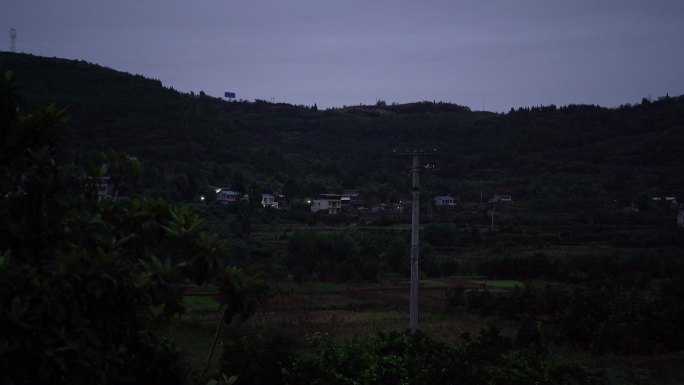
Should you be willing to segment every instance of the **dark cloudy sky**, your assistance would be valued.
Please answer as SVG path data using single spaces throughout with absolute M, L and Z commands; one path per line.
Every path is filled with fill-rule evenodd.
M 479 110 L 506 111 L 512 107 L 553 104 L 587 103 L 608 106 L 639 102 L 641 97 L 684 94 L 684 0 L 409 0 L 239 0 L 3 0 L 0 9 L 0 32 L 5 35 L 3 50 L 10 50 L 9 28 L 17 28 L 17 51 L 39 55 L 82 59 L 115 69 L 162 80 L 163 84 L 185 92 L 203 90 L 214 97 L 233 90 L 241 99 L 261 99 L 323 107 L 374 103 L 380 99 L 400 103 L 424 100 L 450 101 Z

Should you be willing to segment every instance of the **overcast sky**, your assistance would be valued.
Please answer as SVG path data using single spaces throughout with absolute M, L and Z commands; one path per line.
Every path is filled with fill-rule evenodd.
M 642 97 L 684 94 L 684 0 L 444 0 L 332 0 L 3 0 L 0 10 L 0 31 L 5 37 L 1 50 L 10 50 L 9 28 L 17 29 L 17 51 L 38 55 L 81 59 L 119 70 L 161 80 L 164 85 L 186 92 L 202 90 L 211 95 L 222 96 L 224 91 L 235 91 L 239 99 L 261 99 L 326 108 L 347 105 L 435 100 L 463 104 L 475 110 L 506 111 L 512 107 L 555 104 L 587 103 L 611 107 L 640 101 Z

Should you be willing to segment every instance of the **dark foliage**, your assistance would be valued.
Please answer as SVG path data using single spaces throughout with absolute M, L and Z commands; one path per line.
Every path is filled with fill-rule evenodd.
M 503 114 L 470 111 L 466 107 L 445 103 L 423 102 L 400 105 L 360 106 L 321 111 L 307 107 L 256 101 L 227 102 L 206 95 L 199 97 L 164 88 L 159 81 L 126 74 L 84 62 L 2 53 L 0 63 L 17 70 L 31 105 L 42 105 L 51 100 L 70 107 L 74 120 L 66 126 L 67 153 L 80 157 L 112 148 L 140 157 L 146 166 L 143 181 L 146 188 L 177 200 L 190 200 L 197 194 L 197 186 L 234 184 L 236 189 L 269 189 L 304 196 L 340 190 L 343 186 L 358 186 L 370 202 L 394 200 L 408 193 L 404 177 L 408 165 L 391 153 L 391 148 L 439 146 L 438 170 L 425 179 L 423 191 L 428 197 L 450 192 L 475 201 L 482 190 L 491 195 L 503 187 L 520 202 L 534 202 L 533 208 L 565 212 L 629 206 L 643 196 L 664 195 L 684 196 L 684 179 L 673 176 L 684 175 L 684 158 L 680 152 L 684 141 L 684 97 L 668 97 L 658 101 L 612 109 L 582 105 L 523 108 Z
M 558 363 L 549 352 L 540 347 L 517 348 L 511 340 L 501 336 L 496 328 L 485 328 L 476 339 L 458 347 L 451 346 L 435 341 L 420 333 L 413 336 L 407 334 L 385 333 L 370 336 L 364 339 L 354 339 L 336 343 L 320 334 L 314 337 L 309 348 L 295 355 L 290 367 L 285 368 L 285 384 L 350 384 L 354 383 L 375 384 L 552 384 L 600 384 L 604 382 L 601 375 L 589 372 L 578 366 Z
M 52 106 L 27 114 L 15 93 L 12 73 L 7 72 L 0 75 L 0 119 L 3 124 L 0 140 L 0 316 L 0 376 L 3 384 L 179 384 L 191 382 L 190 373 L 171 346 L 157 335 L 158 328 L 170 317 L 183 311 L 181 302 L 183 286 L 188 282 L 205 283 L 221 269 L 225 256 L 224 243 L 214 235 L 203 232 L 199 216 L 184 208 L 177 208 L 161 199 L 99 200 L 93 185 L 100 177 L 108 176 L 119 184 L 133 176 L 139 165 L 135 159 L 121 154 L 108 153 L 104 164 L 89 169 L 63 163 L 58 144 L 66 117 L 64 111 Z M 222 299 L 227 305 L 227 321 L 234 315 L 247 316 L 262 293 L 262 287 L 247 279 L 234 268 L 228 268 L 217 277 Z
M 572 345 L 582 350 L 595 353 L 649 354 L 684 350 L 684 335 L 677 326 L 684 318 L 684 308 L 681 290 L 674 289 L 673 281 L 667 280 L 653 299 L 646 297 L 642 292 L 615 287 L 596 287 L 578 286 L 570 288 L 546 285 L 541 291 L 531 286 L 522 289 L 516 289 L 509 293 L 493 295 L 486 290 L 467 292 L 468 310 L 487 316 L 496 315 L 505 319 L 518 319 L 522 321 L 517 340 L 524 344 L 544 342 Z
M 299 342 L 302 337 L 286 329 L 272 328 L 267 328 L 263 330 L 248 330 L 235 328 L 229 330 L 228 335 L 225 339 L 221 361 L 221 372 L 234 374 L 238 376 L 236 385 L 284 384 L 283 369 L 290 366 L 295 352 L 300 349 Z

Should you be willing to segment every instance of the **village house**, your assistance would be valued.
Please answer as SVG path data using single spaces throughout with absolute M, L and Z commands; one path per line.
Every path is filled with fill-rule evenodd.
M 403 213 L 407 211 L 410 211 L 412 207 L 412 199 L 410 198 L 403 198 L 405 199 L 400 199 L 398 203 L 394 205 L 393 211 L 397 213 Z
M 489 203 L 504 202 L 512 202 L 512 198 L 511 195 L 502 195 L 497 194 L 495 195 L 489 199 Z
M 380 212 L 384 211 L 384 206 L 387 205 L 382 203 L 380 204 L 376 204 L 371 206 L 371 212 L 374 213 Z
M 342 210 L 347 211 L 352 207 L 351 204 L 351 197 L 347 196 L 342 196 L 340 200 L 341 200 L 341 206 Z
M 215 191 L 216 195 L 215 196 L 215 201 L 219 203 L 224 204 L 234 203 L 240 200 L 240 193 L 232 190 L 229 188 L 216 188 Z
M 391 213 L 400 214 L 405 212 L 407 208 L 411 208 L 411 203 L 407 201 L 402 201 L 398 203 L 382 203 L 374 205 L 370 208 L 372 213 L 380 213 L 382 212 L 387 213 Z
M 113 187 L 110 183 L 110 177 L 107 176 L 99 178 L 99 183 L 94 183 L 97 190 L 98 200 L 102 201 L 103 200 L 112 200 L 113 198 L 112 191 Z
M 315 213 L 322 212 L 332 215 L 339 214 L 342 209 L 342 196 L 338 194 L 320 194 L 312 200 L 311 211 Z
M 347 210 L 348 209 L 358 209 L 366 205 L 365 201 L 362 197 L 358 189 L 344 189 L 342 193 L 343 205 L 343 209 Z
M 275 196 L 271 194 L 265 193 L 266 194 L 261 194 L 261 203 L 262 207 L 266 208 L 267 207 L 275 208 L 279 208 L 279 205 L 277 201 Z
M 94 178 L 92 177 L 87 177 L 87 181 L 86 184 L 88 189 L 98 197 L 98 201 L 111 200 L 116 199 L 115 193 L 113 190 L 114 186 L 110 182 L 111 178 L 108 176 Z
M 454 197 L 448 196 L 436 196 L 434 199 L 434 203 L 437 208 L 446 208 L 455 207 L 456 205 L 456 201 Z
M 668 206 L 673 207 L 677 207 L 678 205 L 677 197 L 671 196 L 667 196 L 663 197 L 661 196 L 657 196 L 652 198 L 652 201 L 657 205 L 663 207 Z

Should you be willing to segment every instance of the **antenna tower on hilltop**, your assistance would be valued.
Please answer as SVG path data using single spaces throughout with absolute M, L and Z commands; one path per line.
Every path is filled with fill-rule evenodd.
M 10 39 L 11 41 L 10 52 L 16 52 L 16 39 L 17 37 L 16 30 L 15 28 L 11 28 L 10 31 Z

